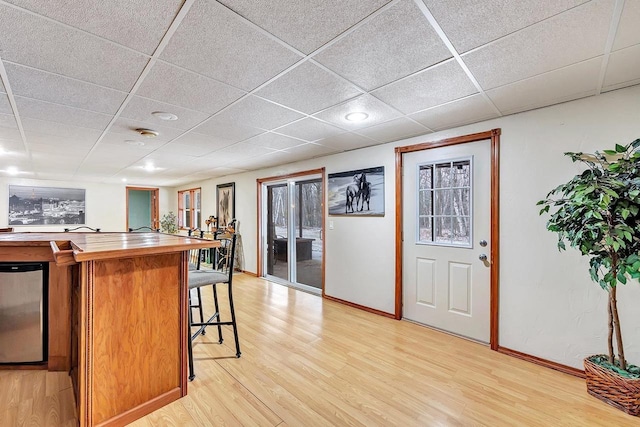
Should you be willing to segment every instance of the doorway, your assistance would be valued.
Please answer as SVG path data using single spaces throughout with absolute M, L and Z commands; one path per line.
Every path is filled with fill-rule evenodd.
M 324 244 L 323 240 L 324 228 L 324 194 L 323 187 L 324 175 L 323 170 L 298 174 L 291 176 L 259 180 L 260 188 L 260 239 L 261 243 L 259 275 L 273 281 L 289 285 L 310 292 L 318 294 L 322 293 L 324 276 Z
M 127 195 L 126 200 L 127 208 L 127 229 L 136 229 L 142 227 L 159 228 L 159 208 L 158 204 L 159 198 L 159 188 L 130 187 L 126 187 Z
M 500 129 L 491 131 L 436 142 L 396 148 L 398 213 L 396 219 L 397 235 L 403 237 L 396 250 L 396 318 L 403 318 L 490 345 L 497 350 L 498 294 L 498 153 Z

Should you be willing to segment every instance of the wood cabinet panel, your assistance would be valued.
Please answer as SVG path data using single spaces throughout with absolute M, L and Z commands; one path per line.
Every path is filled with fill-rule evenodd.
M 69 267 L 59 267 L 53 262 L 49 262 L 49 284 L 48 293 L 49 297 L 48 314 L 49 323 L 48 328 L 49 337 L 48 358 L 48 369 L 51 371 L 69 371 L 71 365 L 70 361 L 71 341 L 70 337 L 71 325 L 71 276 Z
M 89 349 L 88 360 L 89 364 L 88 379 L 91 383 L 90 408 L 91 424 L 98 424 L 181 387 L 182 346 L 181 306 L 183 298 L 181 291 L 181 261 L 182 253 L 176 253 L 111 260 L 93 261 L 93 279 L 90 283 L 86 302 L 93 306 L 87 306 Z

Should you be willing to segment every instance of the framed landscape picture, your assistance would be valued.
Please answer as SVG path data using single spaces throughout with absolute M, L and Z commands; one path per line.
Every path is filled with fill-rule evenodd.
M 384 216 L 384 166 L 328 174 L 328 195 L 329 215 L 356 216 Z
M 85 224 L 85 190 L 81 189 L 29 186 L 9 185 L 9 225 L 13 226 L 28 225 L 73 224 Z
M 235 218 L 235 183 L 217 184 L 217 206 L 216 215 L 218 219 L 218 227 L 222 228 L 227 226 L 230 221 Z

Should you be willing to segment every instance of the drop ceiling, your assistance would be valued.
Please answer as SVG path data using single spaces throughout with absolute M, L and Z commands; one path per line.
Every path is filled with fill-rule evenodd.
M 397 0 L 321 1 L 178 0 L 56 0 L 0 0 L 0 77 L 0 175 L 17 168 L 20 178 L 108 182 L 171 186 L 371 146 L 602 93 L 640 83 L 640 0 Z M 369 116 L 359 123 L 344 119 L 350 112 L 364 112 Z M 151 113 L 168 112 L 178 116 L 178 120 L 162 121 Z M 157 130 L 156 138 L 144 138 L 135 129 Z

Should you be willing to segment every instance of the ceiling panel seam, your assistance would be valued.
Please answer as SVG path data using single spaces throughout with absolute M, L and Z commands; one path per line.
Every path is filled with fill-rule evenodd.
M 602 90 L 610 56 L 613 46 L 618 28 L 624 8 L 625 0 L 616 0 L 612 16 L 607 39 L 605 46 L 603 58 L 597 84 L 596 92 L 596 96 L 600 94 Z
M 7 96 L 10 104 L 13 111 L 14 117 L 20 133 L 22 142 L 29 159 L 29 162 L 32 162 L 32 157 L 27 141 L 24 129 L 17 106 L 17 105 L 8 77 L 2 58 L 0 56 L 0 77 L 4 85 Z

